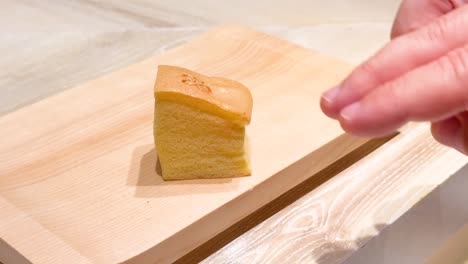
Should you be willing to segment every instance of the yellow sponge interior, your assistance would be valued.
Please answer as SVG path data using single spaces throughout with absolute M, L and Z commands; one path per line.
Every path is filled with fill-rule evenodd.
M 154 128 L 155 132 L 155 141 L 163 177 L 166 180 L 192 179 L 199 178 L 220 178 L 244 176 L 251 175 L 245 146 L 245 127 L 220 116 L 179 102 L 156 97 Z

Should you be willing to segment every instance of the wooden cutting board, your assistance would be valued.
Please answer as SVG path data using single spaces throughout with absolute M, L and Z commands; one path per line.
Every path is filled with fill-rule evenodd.
M 215 29 L 191 42 L 166 53 L 130 66 L 24 108 L 0 118 L 0 258 L 17 263 L 30 261 L 36 263 L 170 263 L 190 251 L 288 190 L 304 181 L 363 144 L 367 141 L 344 135 L 338 124 L 324 116 L 318 107 L 321 93 L 336 83 L 350 71 L 350 66 L 315 52 L 241 26 L 227 25 Z M 153 107 L 153 86 L 158 63 L 186 67 L 204 74 L 231 78 L 242 82 L 251 89 L 254 101 L 252 122 L 247 131 L 250 143 L 253 175 L 246 178 L 165 182 L 155 173 L 156 155 L 152 139 Z
M 425 264 L 442 264 L 440 263 L 449 264 L 468 264 L 468 223 L 467 223 L 451 237 L 429 258 Z

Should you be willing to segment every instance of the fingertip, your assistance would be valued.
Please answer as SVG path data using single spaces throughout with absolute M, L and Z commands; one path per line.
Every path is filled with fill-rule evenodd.
M 332 103 L 336 101 L 336 99 L 341 91 L 341 86 L 336 86 L 332 88 L 324 93 L 322 97 L 324 100 L 330 103 Z
M 356 102 L 348 106 L 347 106 L 341 110 L 339 115 L 339 119 L 341 126 L 345 131 L 356 136 L 367 137 L 375 135 L 369 125 L 369 122 L 366 121 L 368 118 L 366 111 L 361 102 Z
M 367 124 L 361 124 L 348 120 L 340 118 L 339 120 L 342 128 L 346 133 L 351 134 L 355 136 L 367 138 L 376 138 L 388 136 L 395 132 L 396 128 L 392 127 L 374 126 L 370 126 Z
M 328 117 L 336 119 L 338 117 L 340 110 L 337 104 L 337 99 L 341 90 L 340 86 L 336 86 L 323 94 L 320 101 L 320 105 L 322 110 Z
M 342 120 L 349 122 L 354 122 L 354 120 L 359 119 L 360 115 L 361 115 L 365 114 L 365 110 L 360 102 L 356 102 L 348 106 L 341 110 L 340 115 Z
M 443 143 L 440 140 L 439 132 L 440 128 L 440 122 L 435 122 L 431 124 L 431 133 L 434 139 L 440 143 Z
M 432 123 L 431 130 L 431 132 L 433 136 L 439 143 L 450 146 L 453 146 L 454 137 L 456 136 L 458 130 L 461 129 L 461 125 L 457 118 L 453 117 L 437 122 Z
M 344 108 L 340 113 L 339 120 L 342 128 L 347 132 L 354 135 L 364 137 L 380 137 L 387 136 L 395 132 L 405 121 L 404 119 L 400 118 L 393 119 L 385 118 L 386 115 L 377 111 L 362 101 L 359 101 Z
M 464 135 L 464 130 L 461 122 L 455 117 L 453 117 L 437 122 L 433 123 L 431 127 L 431 132 L 435 140 L 442 144 L 453 148 L 466 155 L 466 150 L 464 140 L 465 142 Z
M 337 119 L 339 115 L 339 110 L 335 109 L 334 104 L 333 106 L 332 102 L 328 101 L 326 98 L 322 97 L 320 101 L 320 106 L 323 113 L 327 116 L 334 119 Z

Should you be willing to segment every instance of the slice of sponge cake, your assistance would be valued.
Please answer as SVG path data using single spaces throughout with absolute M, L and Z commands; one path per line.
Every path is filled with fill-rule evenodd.
M 250 91 L 241 83 L 228 79 L 216 77 L 210 77 L 179 67 L 160 65 L 158 69 L 157 79 L 155 85 L 155 105 L 154 136 L 163 178 L 169 180 L 208 178 L 220 178 L 246 176 L 251 174 L 246 149 L 245 126 L 250 123 L 253 102 Z

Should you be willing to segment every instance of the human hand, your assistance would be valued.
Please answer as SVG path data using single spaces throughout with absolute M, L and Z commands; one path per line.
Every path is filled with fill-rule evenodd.
M 338 120 L 345 131 L 359 136 L 381 136 L 393 132 L 408 121 L 430 121 L 432 125 L 432 133 L 435 139 L 468 155 L 468 73 L 468 5 L 464 5 L 463 0 L 407 0 L 402 3 L 392 30 L 392 40 L 375 55 L 358 67 L 339 85 L 324 94 L 321 101 L 322 110 L 330 117 Z

